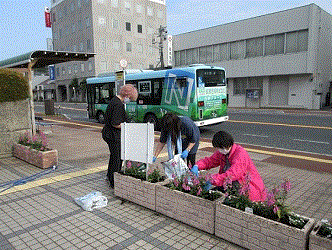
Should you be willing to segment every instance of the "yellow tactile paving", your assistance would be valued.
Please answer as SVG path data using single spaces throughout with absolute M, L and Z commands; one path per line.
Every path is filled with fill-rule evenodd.
M 106 170 L 108 166 L 106 165 L 105 165 L 97 167 L 83 170 L 65 174 L 55 176 L 34 181 L 28 182 L 28 183 L 13 187 L 7 190 L 0 193 L 0 196 L 7 194 L 13 193 L 15 192 L 33 188 L 45 185 L 74 178 L 94 173 L 100 172 Z

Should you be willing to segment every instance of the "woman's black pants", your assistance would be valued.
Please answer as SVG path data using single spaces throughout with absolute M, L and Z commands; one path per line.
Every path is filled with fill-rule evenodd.
M 110 185 L 113 189 L 114 185 L 114 172 L 119 172 L 121 169 L 122 162 L 121 157 L 121 141 L 119 140 L 111 140 L 108 145 L 109 146 L 110 156 L 108 168 L 107 176 L 110 182 Z

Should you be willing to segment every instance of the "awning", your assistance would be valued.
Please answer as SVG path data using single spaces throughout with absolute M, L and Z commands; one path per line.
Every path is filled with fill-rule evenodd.
M 86 53 L 54 51 L 44 51 L 38 50 L 34 51 L 14 57 L 1 61 L 0 62 L 0 68 L 28 68 L 29 62 L 33 61 L 35 62 L 32 68 L 43 68 L 50 65 L 71 61 L 86 61 L 90 58 L 96 55 L 93 53 Z

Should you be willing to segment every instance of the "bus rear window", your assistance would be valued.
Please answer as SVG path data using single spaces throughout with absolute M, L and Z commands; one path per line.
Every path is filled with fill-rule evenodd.
M 200 88 L 200 86 L 208 87 L 225 86 L 225 73 L 223 70 L 213 69 L 200 69 L 196 71 L 197 79 L 197 84 Z

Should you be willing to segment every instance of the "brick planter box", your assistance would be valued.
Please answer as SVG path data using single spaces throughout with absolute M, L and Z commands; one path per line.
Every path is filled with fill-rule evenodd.
M 155 198 L 156 186 L 160 185 L 160 183 L 166 183 L 168 180 L 164 182 L 156 183 L 152 183 L 145 181 L 126 175 L 121 174 L 116 172 L 114 175 L 114 195 L 145 207 L 155 211 L 156 209 L 155 204 Z
M 332 248 L 332 239 L 325 238 L 318 235 L 317 234 L 320 228 L 322 223 L 319 221 L 311 232 L 309 238 L 309 250 L 331 250 Z
M 38 167 L 43 169 L 51 167 L 58 164 L 58 153 L 55 149 L 47 151 L 39 151 L 35 150 L 23 145 L 19 144 L 14 144 L 13 147 L 13 156 L 14 156 L 20 159 Z
M 160 186 L 156 186 L 156 211 L 169 217 L 177 220 L 194 227 L 202 230 L 209 233 L 214 234 L 215 229 L 214 225 L 215 215 L 216 201 L 212 201 L 208 200 L 182 192 L 175 190 L 170 189 L 164 186 L 158 185 Z M 221 198 L 217 200 L 223 200 Z
M 264 249 L 268 250 L 275 249 L 296 250 L 303 249 L 307 249 L 310 232 L 314 224 L 314 220 L 309 218 L 309 220 L 303 229 L 300 229 L 293 227 L 271 220 L 252 214 L 247 213 L 241 210 L 230 207 L 218 202 L 216 208 L 215 235 L 228 241 L 249 249 Z

